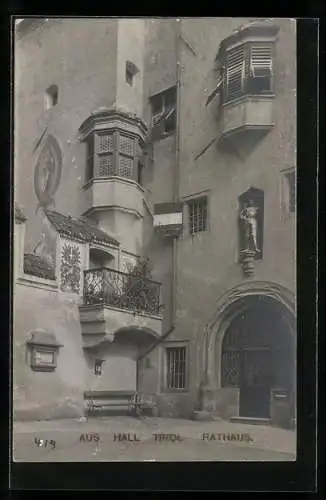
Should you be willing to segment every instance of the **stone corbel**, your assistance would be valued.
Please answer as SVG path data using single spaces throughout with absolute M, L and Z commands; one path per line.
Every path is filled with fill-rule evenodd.
M 255 265 L 254 267 L 256 252 L 256 251 L 248 249 L 247 249 L 240 251 L 240 259 L 243 270 L 244 275 L 247 276 L 251 276 L 254 272 Z

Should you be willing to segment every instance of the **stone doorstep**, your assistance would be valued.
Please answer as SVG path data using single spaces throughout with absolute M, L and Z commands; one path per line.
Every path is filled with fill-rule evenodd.
M 271 424 L 271 420 L 266 418 L 259 418 L 247 417 L 233 416 L 235 417 L 230 417 L 230 422 L 235 423 L 251 424 L 256 425 L 263 425 L 267 426 Z

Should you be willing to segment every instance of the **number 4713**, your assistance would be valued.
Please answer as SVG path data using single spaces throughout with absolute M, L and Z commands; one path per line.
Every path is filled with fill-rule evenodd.
M 34 443 L 39 447 L 47 447 L 47 445 L 53 446 L 52 447 L 52 449 L 54 449 L 56 445 L 56 442 L 53 440 L 46 440 L 34 437 Z

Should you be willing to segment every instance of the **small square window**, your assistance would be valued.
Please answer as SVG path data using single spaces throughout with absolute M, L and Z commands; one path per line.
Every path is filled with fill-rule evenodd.
M 167 389 L 186 389 L 186 347 L 174 347 L 166 349 L 167 359 Z
M 139 69 L 130 61 L 126 61 L 125 72 L 125 81 L 131 86 L 133 85 L 134 81 L 134 77 L 139 71 Z
M 127 83 L 132 86 L 133 82 L 133 75 L 131 71 L 127 68 L 126 69 L 126 73 L 125 78 Z
M 57 104 L 58 100 L 58 89 L 57 85 L 52 85 L 46 90 L 44 98 L 44 105 L 46 110 L 50 109 L 51 108 Z
M 207 231 L 207 197 L 203 197 L 201 198 L 197 198 L 192 200 L 188 202 L 189 218 L 189 231 L 192 235 L 198 232 Z

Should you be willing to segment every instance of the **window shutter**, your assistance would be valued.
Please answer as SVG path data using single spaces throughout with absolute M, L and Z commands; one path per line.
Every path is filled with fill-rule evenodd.
M 272 72 L 272 47 L 269 45 L 253 45 L 251 48 L 250 66 L 250 70 L 251 74 L 254 78 L 263 77 L 269 76 Z
M 237 48 L 229 53 L 227 57 L 226 74 L 227 100 L 231 100 L 243 94 L 244 89 L 245 71 L 245 61 L 244 52 L 243 48 Z

